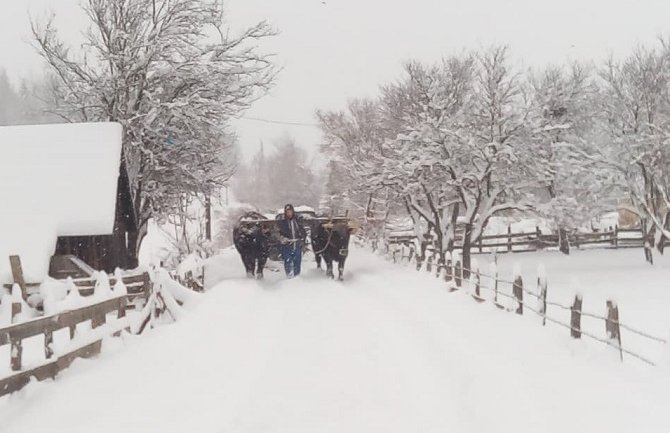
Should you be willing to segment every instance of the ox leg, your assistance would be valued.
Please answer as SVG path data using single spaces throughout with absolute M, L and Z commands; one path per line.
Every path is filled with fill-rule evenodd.
M 345 259 L 343 258 L 339 261 L 338 266 L 338 280 L 342 281 L 344 278 L 344 269 Z
M 266 263 L 267 257 L 262 256 L 258 258 L 258 260 L 256 272 L 256 279 L 260 279 L 259 280 L 263 279 L 263 270 Z
M 321 269 L 321 262 L 322 258 L 320 254 L 316 254 L 315 257 L 317 265 L 317 269 Z
M 324 259 L 326 263 L 326 276 L 332 279 L 334 278 L 333 267 L 333 260 L 328 257 L 324 257 Z
M 249 254 L 245 254 L 242 258 L 244 265 L 246 271 L 247 277 L 252 278 L 254 277 L 254 260 L 253 255 Z

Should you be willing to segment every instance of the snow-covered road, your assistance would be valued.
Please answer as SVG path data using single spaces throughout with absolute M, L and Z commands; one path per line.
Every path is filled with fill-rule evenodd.
M 563 329 L 543 328 L 531 319 L 499 311 L 489 304 L 479 305 L 462 293 L 447 293 L 445 283 L 355 249 L 348 267 L 348 280 L 342 283 L 325 280 L 309 262 L 307 274 L 290 282 L 273 273 L 263 283 L 242 279 L 239 259 L 230 253 L 221 259 L 223 272 L 233 274 L 214 288 L 175 325 L 161 327 L 142 337 L 127 337 L 123 345 L 117 339 L 98 359 L 77 362 L 54 383 L 32 384 L 25 390 L 0 401 L 0 431 L 4 433 L 209 432 L 347 432 L 534 432 L 670 432 L 670 420 L 664 413 L 670 403 L 670 363 L 655 369 L 617 362 L 616 353 L 584 341 L 571 341 Z

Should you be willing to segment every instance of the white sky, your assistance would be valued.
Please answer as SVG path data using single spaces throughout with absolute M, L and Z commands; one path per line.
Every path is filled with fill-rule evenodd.
M 401 63 L 410 57 L 428 61 L 469 48 L 484 47 L 493 43 L 509 44 L 516 59 L 525 66 L 536 66 L 573 59 L 600 60 L 610 54 L 623 55 L 638 43 L 650 43 L 659 33 L 670 35 L 670 0 L 324 0 L 226 0 L 229 20 L 236 29 L 266 18 L 281 32 L 279 36 L 263 44 L 263 49 L 277 54 L 277 61 L 283 68 L 276 85 L 269 95 L 255 104 L 246 116 L 283 121 L 313 123 L 315 108 L 342 108 L 348 98 L 376 94 L 379 85 L 399 76 Z M 39 15 L 50 8 L 58 14 L 60 26 L 72 40 L 86 24 L 78 10 L 79 0 L 3 0 L 0 9 L 0 64 L 14 79 L 39 72 L 40 63 L 32 48 L 25 43 L 29 33 L 27 9 Z M 314 150 L 320 139 L 319 131 L 312 127 L 278 125 L 241 119 L 236 124 L 244 155 L 248 156 L 256 150 L 260 141 L 269 142 L 287 132 L 306 148 Z

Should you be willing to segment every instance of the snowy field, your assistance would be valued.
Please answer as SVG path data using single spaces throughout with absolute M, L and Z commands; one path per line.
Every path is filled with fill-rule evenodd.
M 665 412 L 670 402 L 670 356 L 659 357 L 660 365 L 654 368 L 632 362 L 620 363 L 615 351 L 588 340 L 572 341 L 564 328 L 541 327 L 533 316 L 520 317 L 474 301 L 462 292 L 449 293 L 444 282 L 355 248 L 348 267 L 348 278 L 343 284 L 327 280 L 308 263 L 306 275 L 287 282 L 280 273 L 269 272 L 264 282 L 245 279 L 239 258 L 230 250 L 210 263 L 209 281 L 221 279 L 177 324 L 161 327 L 143 336 L 110 340 L 97 360 L 80 360 L 55 381 L 36 384 L 0 400 L 1 431 L 11 433 L 204 432 L 478 432 L 670 432 L 670 420 Z M 662 297 L 667 266 L 660 264 L 640 279 L 641 251 L 621 251 L 608 254 L 608 262 L 599 262 L 594 252 L 577 253 L 569 258 L 551 254 L 501 256 L 501 275 L 520 259 L 524 273 L 535 274 L 535 260 L 546 263 L 551 295 L 568 299 L 573 267 L 577 267 L 587 307 L 599 308 L 598 297 L 619 296 L 623 320 L 668 327 L 667 295 Z M 600 263 L 597 269 L 586 271 L 589 261 Z
M 574 248 L 569 256 L 556 252 L 539 252 L 498 255 L 498 272 L 500 278 L 512 280 L 515 268 L 520 270 L 526 287 L 537 292 L 537 278 L 540 268 L 544 267 L 548 282 L 548 300 L 568 306 L 573 304 L 575 294 L 580 293 L 583 298 L 583 311 L 606 316 L 606 300 L 614 300 L 619 306 L 620 322 L 668 340 L 670 328 L 670 257 L 656 254 L 654 267 L 645 263 L 642 249 L 622 249 L 616 250 L 590 249 L 581 251 Z M 653 341 L 633 335 L 623 328 L 622 333 L 622 345 L 655 361 L 662 357 L 664 346 Z M 582 329 L 604 337 L 605 323 L 589 317 L 582 317 Z M 548 309 L 548 315 L 569 324 L 570 312 L 550 305 Z M 490 273 L 490 265 L 494 259 L 492 255 L 475 255 L 481 273 Z M 501 289 L 511 293 L 511 285 L 501 285 Z M 535 306 L 537 302 L 527 297 L 528 302 Z M 490 285 L 490 280 L 482 279 L 483 284 Z

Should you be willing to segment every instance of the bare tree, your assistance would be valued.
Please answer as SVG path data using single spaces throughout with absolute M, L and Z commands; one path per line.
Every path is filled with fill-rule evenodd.
M 276 72 L 269 57 L 258 52 L 255 42 L 275 33 L 264 21 L 233 37 L 223 21 L 223 10 L 220 2 L 200 0 L 87 0 L 83 7 L 91 23 L 81 53 L 74 55 L 60 39 L 52 21 L 31 23 L 35 46 L 46 62 L 50 72 L 51 113 L 66 121 L 118 121 L 124 125 L 123 160 L 131 179 L 135 214 L 139 223 L 138 232 L 130 235 L 136 252 L 146 231 L 148 220 L 157 213 L 168 213 L 182 193 L 207 193 L 227 180 L 235 166 L 234 142 L 225 127 L 229 119 L 247 107 L 271 85 Z

